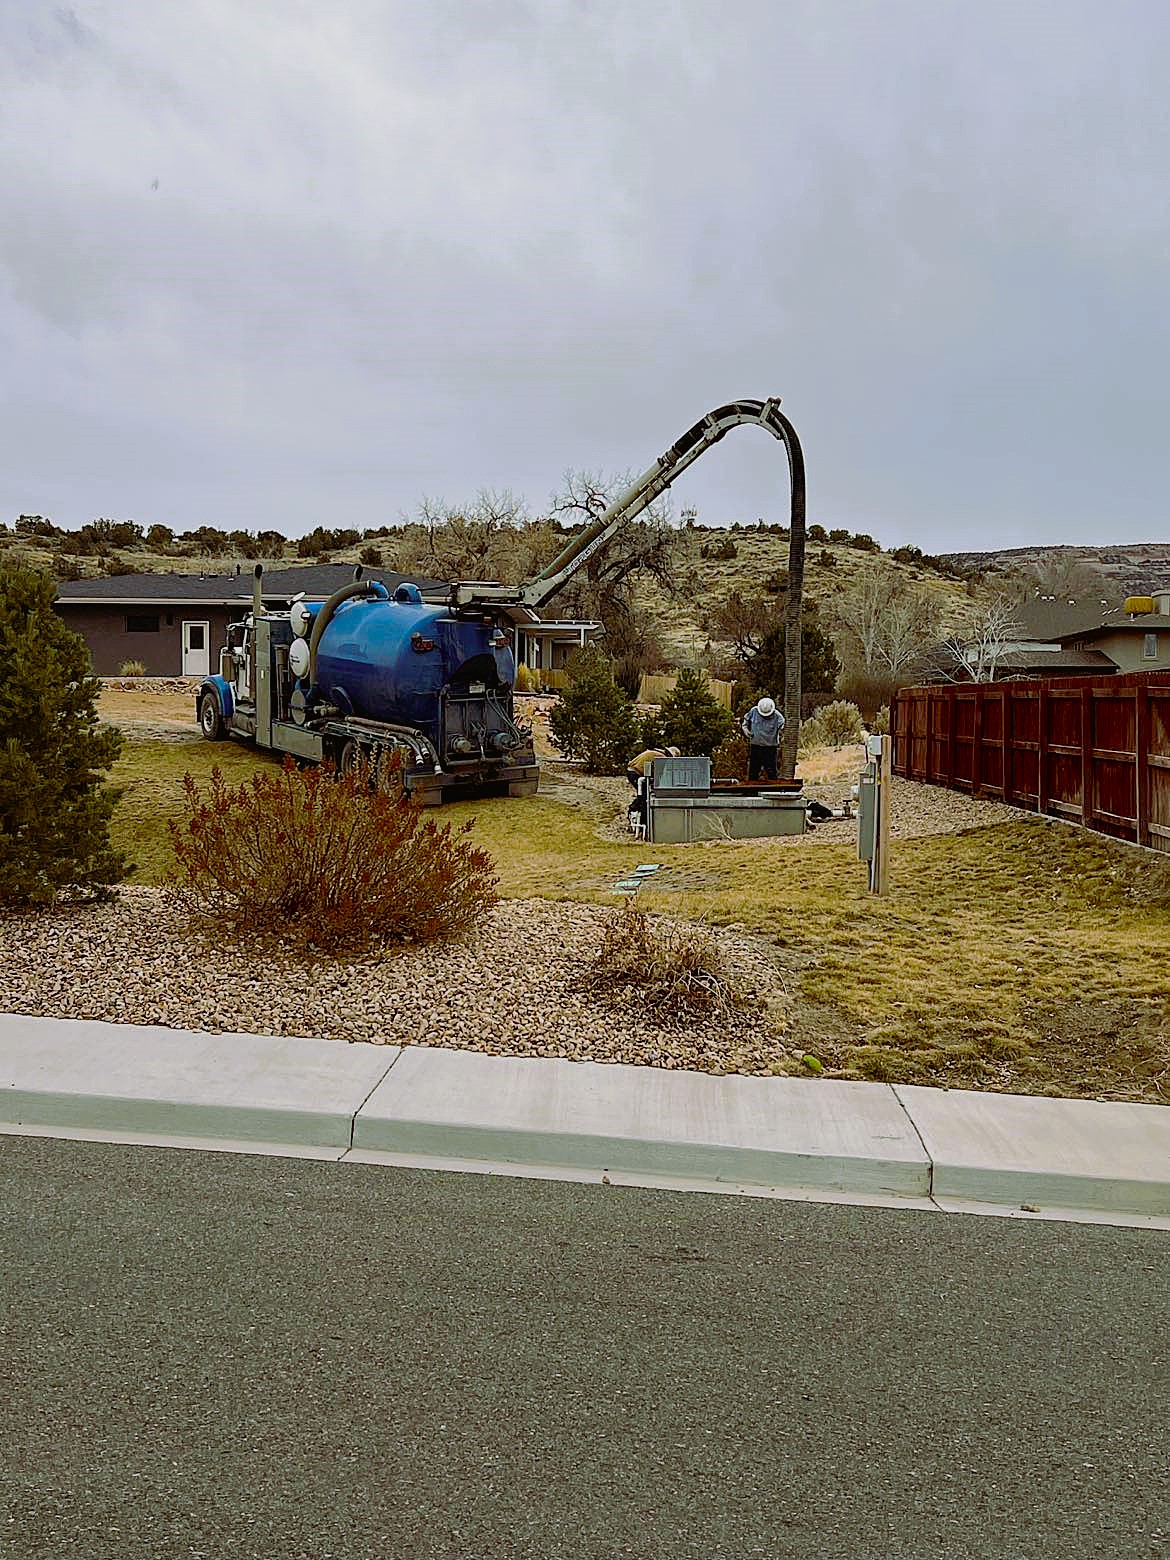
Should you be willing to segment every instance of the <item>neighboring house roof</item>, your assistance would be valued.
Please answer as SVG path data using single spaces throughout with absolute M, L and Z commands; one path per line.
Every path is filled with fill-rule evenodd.
M 253 575 L 250 567 L 237 574 L 144 573 L 121 575 L 58 583 L 57 599 L 60 603 L 133 605 L 196 602 L 228 605 L 252 600 Z M 353 565 L 337 564 L 274 569 L 265 573 L 261 584 L 265 601 L 284 601 L 300 593 L 310 598 L 325 598 L 354 578 Z M 446 590 L 446 582 L 374 568 L 363 569 L 362 578 L 381 580 L 391 591 L 405 580 L 415 583 L 423 590 Z
M 237 574 L 140 573 L 58 583 L 57 602 L 63 605 L 137 607 L 213 605 L 243 609 L 252 600 L 253 568 L 249 564 Z M 322 600 L 354 579 L 354 566 L 347 564 L 312 565 L 266 570 L 262 580 L 263 599 L 270 605 L 281 605 L 301 594 L 311 600 Z M 543 620 L 532 609 L 523 609 L 522 627 L 538 634 L 576 633 L 599 634 L 603 625 L 591 620 Z M 361 578 L 380 580 L 391 592 L 404 581 L 417 584 L 424 594 L 444 594 L 449 587 L 445 581 L 378 568 L 363 568 Z
M 600 632 L 603 627 L 601 622 L 594 620 L 568 620 L 546 619 L 539 621 L 520 625 L 524 632 L 537 636 L 546 635 L 552 637 L 562 633 L 578 634 L 582 629 L 588 632 Z
M 230 575 L 201 576 L 190 574 L 167 573 L 121 575 L 84 580 L 60 582 L 57 588 L 57 601 L 61 603 L 134 605 L 190 602 L 227 603 L 251 598 L 251 577 Z
M 1074 650 L 1025 645 L 1012 650 L 1006 650 L 996 659 L 995 680 L 1034 675 L 1054 676 L 1113 675 L 1119 671 L 1117 664 L 1104 652 L 1092 649 Z M 921 677 L 921 682 L 937 682 L 968 681 L 972 670 L 953 645 L 939 646 L 934 664 L 928 667 Z
M 1170 629 L 1170 616 L 1154 613 L 1134 616 L 1123 615 L 1058 636 L 1061 643 L 1069 639 L 1085 640 L 1125 633 L 1142 634 Z
M 1038 642 L 1058 642 L 1064 635 L 1076 633 L 1085 628 L 1102 623 L 1109 609 L 1099 600 L 1054 598 L 1034 595 L 1014 608 L 1012 616 L 1021 631 L 1016 638 Z
M 307 596 L 325 598 L 354 578 L 354 566 L 346 564 L 328 564 L 293 567 L 268 571 L 263 578 L 263 591 L 265 596 L 291 597 L 302 592 Z M 381 580 L 391 591 L 404 582 L 415 583 L 424 591 L 447 591 L 448 582 L 428 577 L 401 574 L 391 570 L 363 567 L 361 579 Z M 247 589 L 251 590 L 251 574 L 247 578 Z
M 997 673 L 1001 679 L 1009 671 L 1015 672 L 1030 671 L 1069 675 L 1096 673 L 1111 675 L 1119 670 L 1116 663 L 1104 652 L 1092 649 L 1075 650 L 1069 649 L 1050 651 L 1022 649 L 1006 653 L 998 663 Z

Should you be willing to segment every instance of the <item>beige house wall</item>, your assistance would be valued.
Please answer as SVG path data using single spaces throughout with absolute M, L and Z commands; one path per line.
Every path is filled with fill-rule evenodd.
M 1123 673 L 1170 669 L 1170 628 L 1141 630 L 1139 624 L 1135 630 L 1099 634 L 1084 642 L 1087 647 L 1100 650 L 1111 658 Z M 1146 632 L 1156 635 L 1158 654 L 1154 659 L 1142 655 Z

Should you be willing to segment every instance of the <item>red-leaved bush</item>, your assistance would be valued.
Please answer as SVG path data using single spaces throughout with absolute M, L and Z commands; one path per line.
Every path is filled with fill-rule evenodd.
M 361 764 L 341 776 L 324 767 L 299 769 L 289 757 L 280 771 L 260 771 L 238 787 L 230 786 L 216 767 L 204 792 L 189 773 L 184 778 L 184 818 L 168 823 L 177 866 L 169 881 L 183 908 L 200 919 L 253 934 L 297 941 L 330 950 L 359 948 L 375 943 L 425 942 L 463 930 L 498 901 L 492 857 L 469 841 L 470 822 L 457 829 L 426 817 L 393 774 L 382 775 L 372 789 L 369 770 Z

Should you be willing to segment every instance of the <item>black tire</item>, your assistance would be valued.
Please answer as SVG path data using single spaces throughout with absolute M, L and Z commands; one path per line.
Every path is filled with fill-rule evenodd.
M 360 745 L 355 739 L 349 739 L 341 749 L 338 762 L 338 776 L 345 776 L 352 773 L 364 756 Z
M 208 691 L 201 698 L 199 708 L 199 722 L 204 738 L 211 741 L 221 741 L 226 739 L 228 734 L 216 696 Z

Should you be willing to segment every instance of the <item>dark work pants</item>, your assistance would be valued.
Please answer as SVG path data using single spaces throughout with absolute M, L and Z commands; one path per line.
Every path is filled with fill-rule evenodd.
M 764 746 L 749 744 L 749 781 L 755 781 L 763 776 L 772 780 L 777 780 L 777 760 L 778 748 L 774 746 Z

